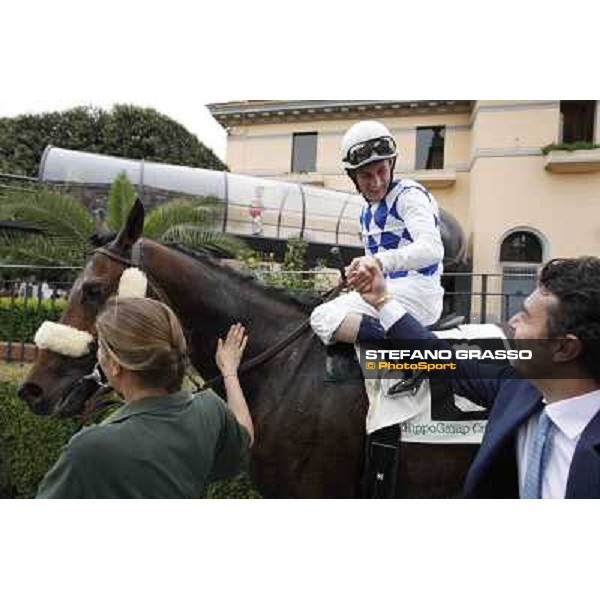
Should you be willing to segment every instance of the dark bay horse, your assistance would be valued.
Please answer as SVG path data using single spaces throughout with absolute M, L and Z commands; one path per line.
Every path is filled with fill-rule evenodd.
M 293 342 L 268 361 L 242 374 L 240 378 L 255 423 L 256 441 L 252 451 L 251 476 L 263 496 L 281 498 L 354 497 L 358 495 L 365 438 L 366 394 L 361 383 L 328 383 L 324 381 L 325 349 L 309 328 Z M 205 380 L 218 374 L 214 359 L 217 338 L 223 335 L 232 323 L 241 321 L 250 333 L 244 361 L 274 346 L 308 316 L 310 308 L 282 292 L 272 290 L 208 257 L 195 257 L 146 239 L 140 244 L 144 218 L 143 206 L 137 201 L 126 224 L 113 241 L 91 257 L 72 289 L 61 322 L 95 335 L 94 320 L 107 298 L 115 293 L 122 271 L 137 259 L 161 299 L 169 303 L 180 318 L 190 343 L 192 363 Z M 79 412 L 93 391 L 80 378 L 90 373 L 95 362 L 94 350 L 82 358 L 71 358 L 41 349 L 30 373 L 19 389 L 19 395 L 35 413 L 48 414 L 57 411 L 63 415 Z M 452 497 L 459 494 L 464 476 L 476 449 L 473 445 L 429 445 L 410 443 L 402 447 L 403 491 L 409 497 Z M 216 385 L 215 390 L 224 397 L 223 389 Z

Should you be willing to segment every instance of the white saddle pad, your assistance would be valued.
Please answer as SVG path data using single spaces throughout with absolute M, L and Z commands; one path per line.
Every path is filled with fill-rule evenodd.
M 486 421 L 480 417 L 484 409 L 464 398 L 457 395 L 445 401 L 453 402 L 455 408 L 463 413 L 472 413 L 472 420 L 465 415 L 458 421 L 437 420 L 432 418 L 432 401 L 429 380 L 425 379 L 418 387 L 416 392 L 410 391 L 390 396 L 387 390 L 399 380 L 395 378 L 365 378 L 365 386 L 369 401 L 369 408 L 366 419 L 366 430 L 369 435 L 379 429 L 396 424 L 402 424 L 402 439 L 407 442 L 430 443 L 480 443 L 485 429 Z M 493 338 L 505 338 L 501 329 L 494 325 L 465 325 L 447 331 L 435 332 L 438 337 L 466 341 L 474 339 Z M 356 349 L 358 355 L 359 349 L 357 344 Z

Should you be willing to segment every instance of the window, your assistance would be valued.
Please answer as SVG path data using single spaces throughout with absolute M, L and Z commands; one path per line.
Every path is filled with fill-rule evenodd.
M 502 318 L 507 321 L 520 310 L 524 300 L 536 288 L 537 274 L 537 266 L 543 261 L 543 251 L 541 239 L 534 233 L 527 231 L 517 231 L 508 235 L 502 243 L 500 250 L 500 261 L 504 263 L 502 267 L 503 275 L 502 282 L 503 314 Z
M 437 126 L 433 127 L 417 127 L 417 134 L 416 163 L 415 167 L 417 170 L 428 169 L 443 169 L 444 165 L 444 150 L 445 130 L 445 126 Z
M 560 129 L 561 143 L 589 142 L 594 142 L 594 127 L 596 100 L 574 100 L 572 101 L 560 101 L 560 108 L 561 120 Z
M 509 234 L 502 243 L 500 254 L 500 262 L 542 263 L 542 246 L 540 240 L 535 234 L 524 231 L 520 231 Z
M 293 133 L 292 166 L 291 170 L 293 173 L 312 172 L 316 172 L 317 133 Z
M 517 266 L 503 266 L 502 290 L 504 303 L 503 316 L 503 320 L 507 321 L 513 316 L 520 311 L 526 298 L 535 290 L 537 281 L 537 267 Z

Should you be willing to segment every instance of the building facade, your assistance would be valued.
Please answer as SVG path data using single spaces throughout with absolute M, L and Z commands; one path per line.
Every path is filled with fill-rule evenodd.
M 485 282 L 486 291 L 505 295 L 518 289 L 527 294 L 531 281 L 520 278 L 520 273 L 531 273 L 538 264 L 552 257 L 588 254 L 600 255 L 600 105 L 598 101 L 441 101 L 256 101 L 234 102 L 208 105 L 212 114 L 228 131 L 227 163 L 232 172 L 304 183 L 347 191 L 352 190 L 352 183 L 341 169 L 339 148 L 343 134 L 352 123 L 362 119 L 375 119 L 385 123 L 397 140 L 399 154 L 395 175 L 416 179 L 433 191 L 440 205 L 457 218 L 467 236 L 473 273 L 505 274 Z

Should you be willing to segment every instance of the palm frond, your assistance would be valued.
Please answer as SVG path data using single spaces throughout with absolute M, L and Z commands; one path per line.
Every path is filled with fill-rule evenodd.
M 189 197 L 183 198 L 194 206 L 200 208 L 205 208 L 215 212 L 216 213 L 222 213 L 224 209 L 225 205 L 223 200 L 215 196 L 201 196 Z M 171 200 L 177 200 L 181 198 L 174 198 Z
M 0 232 L 0 264 L 7 264 L 11 263 L 62 266 L 72 266 L 83 264 L 85 260 L 85 252 L 81 246 L 70 244 L 60 244 L 54 239 L 41 235 L 33 235 L 20 232 Z
M 183 224 L 188 225 L 201 226 L 207 229 L 215 226 L 218 221 L 218 212 L 216 208 L 211 205 L 206 205 L 186 199 L 176 199 L 165 203 L 161 204 L 152 210 L 146 217 L 144 229 L 144 235 L 157 240 L 163 239 L 167 232 L 172 228 Z
M 119 231 L 126 221 L 135 200 L 136 192 L 134 187 L 129 180 L 126 173 L 122 171 L 115 179 L 111 185 L 107 205 L 107 220 L 109 228 L 114 231 Z
M 35 193 L 13 192 L 7 194 L 0 206 L 0 220 L 7 220 L 16 219 L 38 226 L 50 237 L 55 237 L 68 243 L 80 245 L 85 243 L 94 230 L 93 221 L 86 208 L 74 198 L 45 190 L 40 190 Z
M 211 230 L 207 230 L 197 226 L 189 225 L 183 225 L 173 226 L 165 235 L 161 241 L 168 242 L 179 243 L 192 249 L 205 251 L 222 256 L 238 256 L 242 251 L 247 250 L 246 244 L 236 237 Z

